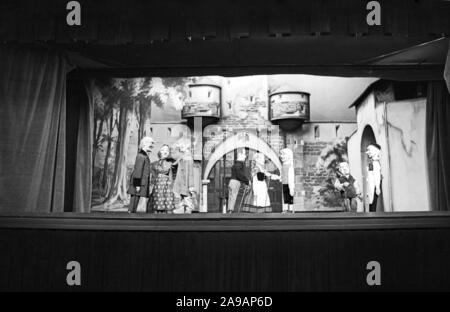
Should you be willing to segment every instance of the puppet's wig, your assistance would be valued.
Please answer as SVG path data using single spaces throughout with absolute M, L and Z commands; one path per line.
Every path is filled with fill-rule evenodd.
M 183 139 L 180 139 L 172 145 L 172 149 L 177 150 L 178 150 L 182 153 L 190 152 L 191 147 L 191 143 L 189 139 L 181 138 Z
M 254 154 L 252 159 L 255 163 L 260 165 L 264 165 L 265 161 L 264 155 L 261 153 L 258 152 Z
M 288 164 L 288 163 L 291 164 L 293 163 L 293 152 L 292 150 L 288 148 L 285 148 L 280 151 L 280 157 L 282 162 Z
M 140 149 L 145 150 L 149 149 L 155 142 L 151 137 L 147 136 L 141 139 L 139 147 Z

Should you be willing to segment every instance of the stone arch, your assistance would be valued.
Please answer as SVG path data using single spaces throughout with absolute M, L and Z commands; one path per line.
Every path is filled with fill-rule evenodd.
M 282 164 L 280 162 L 278 154 L 264 141 L 253 134 L 249 133 L 238 133 L 227 139 L 218 145 L 210 156 L 204 171 L 203 179 L 208 179 L 209 174 L 216 162 L 220 160 L 227 153 L 239 148 L 249 148 L 260 152 L 270 159 L 277 167 L 281 171 Z

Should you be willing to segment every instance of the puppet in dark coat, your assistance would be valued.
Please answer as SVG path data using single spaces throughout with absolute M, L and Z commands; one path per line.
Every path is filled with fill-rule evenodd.
M 154 140 L 150 137 L 144 137 L 141 141 L 139 151 L 136 158 L 133 171 L 130 177 L 130 184 L 128 192 L 131 196 L 129 208 L 129 213 L 135 213 L 140 199 L 142 197 L 148 198 L 151 192 L 150 177 L 151 173 L 150 168 L 150 163 L 149 154 L 153 148 Z

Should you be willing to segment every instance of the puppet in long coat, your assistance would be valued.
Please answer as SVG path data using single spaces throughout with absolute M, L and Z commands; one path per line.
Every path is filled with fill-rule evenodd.
M 135 213 L 138 205 L 141 198 L 148 198 L 151 192 L 150 187 L 150 163 L 149 154 L 153 148 L 154 140 L 150 137 L 144 137 L 141 141 L 139 150 L 135 160 L 134 168 L 132 173 L 130 177 L 130 185 L 127 193 L 131 195 L 129 210 L 130 213 Z

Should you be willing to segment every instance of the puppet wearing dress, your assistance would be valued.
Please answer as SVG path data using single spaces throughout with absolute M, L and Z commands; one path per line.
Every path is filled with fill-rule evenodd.
M 253 157 L 252 161 L 251 178 L 252 186 L 249 193 L 247 194 L 243 209 L 244 212 L 272 212 L 272 208 L 268 191 L 268 185 L 271 179 L 279 179 L 279 176 L 273 174 L 267 171 L 265 167 L 264 155 L 260 153 L 256 153 Z
M 173 161 L 170 157 L 169 159 L 170 149 L 168 145 L 163 145 L 158 153 L 159 160 L 151 164 L 153 191 L 150 197 L 149 203 L 147 208 L 147 212 L 166 213 L 170 213 L 174 208 L 173 184 L 172 167 Z
M 295 188 L 295 178 L 293 158 L 293 153 L 291 149 L 285 148 L 280 151 L 280 157 L 282 164 L 281 178 L 283 194 L 283 213 L 289 212 L 294 212 L 293 205 L 294 196 Z

